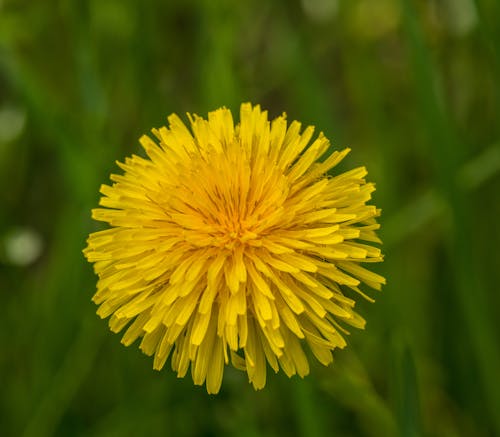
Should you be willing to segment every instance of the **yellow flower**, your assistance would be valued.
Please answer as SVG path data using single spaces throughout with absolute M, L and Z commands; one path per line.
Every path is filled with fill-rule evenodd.
M 288 376 L 309 374 L 309 366 L 304 346 L 325 366 L 332 362 L 332 350 L 347 345 L 341 333 L 345 324 L 363 329 L 365 321 L 353 310 L 355 301 L 345 293 L 350 289 L 370 300 L 358 287 L 360 282 L 379 290 L 385 279 L 363 267 L 359 263 L 383 261 L 380 250 L 367 243 L 380 242 L 375 233 L 379 226 L 375 220 L 381 211 L 367 204 L 375 187 L 365 181 L 366 169 L 361 167 L 333 176 L 326 176 L 348 153 L 349 149 L 329 153 L 329 141 L 321 134 L 311 143 L 314 127 L 308 127 L 301 132 L 301 124 L 295 121 L 288 125 L 284 115 L 269 122 L 266 111 L 247 103 L 241 105 L 240 123 L 235 126 L 230 111 L 224 108 L 209 113 L 208 120 L 189 114 L 190 131 L 176 115 L 168 116 L 169 126 L 151 130 L 159 143 L 144 135 L 140 140 L 148 158 L 133 156 L 118 164 L 125 174 L 111 176 L 113 186 L 101 185 L 101 208 L 93 210 L 92 218 L 109 223 L 109 229 L 90 234 L 84 253 L 99 277 L 94 302 L 99 305 L 98 315 L 109 320 L 111 331 L 118 332 L 128 326 L 121 342 L 127 346 L 142 337 L 140 347 L 147 355 L 154 355 L 154 369 L 161 369 L 170 355 L 172 367 L 182 378 L 190 367 L 194 384 L 206 383 L 208 393 L 218 393 L 225 365 L 229 362 L 246 373 L 256 390 L 265 386 L 267 362 L 276 373 L 281 367 Z

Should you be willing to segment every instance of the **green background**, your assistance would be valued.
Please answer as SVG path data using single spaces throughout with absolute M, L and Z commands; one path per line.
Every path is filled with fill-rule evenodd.
M 251 2 L 222 0 L 156 1 L 0 0 L 0 436 L 282 436 L 500 436 L 499 266 L 500 163 L 500 2 L 494 0 L 319 0 Z M 224 105 L 237 112 L 242 100 L 261 104 L 274 117 L 282 113 L 323 130 L 335 146 L 353 148 L 341 169 L 365 165 L 377 187 L 373 202 L 383 209 L 381 234 L 386 261 L 376 269 L 389 280 L 375 304 L 359 302 L 358 309 L 367 319 L 367 330 L 351 333 L 348 349 L 336 352 L 334 365 L 326 369 L 315 362 L 306 380 L 270 374 L 265 390 L 254 392 L 242 372 L 227 368 L 220 395 L 208 396 L 204 387 L 194 387 L 190 378 L 178 379 L 168 366 L 161 372 L 152 371 L 152 361 L 133 346 L 125 349 L 97 315 L 91 300 L 97 279 L 81 254 L 88 233 L 100 228 L 90 218 L 90 209 L 98 204 L 98 186 L 119 170 L 113 162 L 139 150 L 137 139 L 152 127 L 164 125 L 167 114 L 193 112 L 200 114 Z

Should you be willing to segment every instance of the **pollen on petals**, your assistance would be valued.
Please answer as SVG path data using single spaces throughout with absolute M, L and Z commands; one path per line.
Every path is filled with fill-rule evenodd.
M 154 357 L 153 368 L 161 370 L 169 358 L 174 371 L 182 378 L 190 370 L 195 385 L 205 384 L 209 394 L 220 391 L 225 366 L 230 364 L 246 373 L 255 389 L 265 387 L 267 364 L 276 372 L 281 368 L 287 376 L 309 374 L 308 354 L 327 366 L 332 362 L 332 350 L 345 347 L 345 325 L 363 329 L 365 321 L 353 310 L 356 295 L 373 300 L 360 289 L 365 286 L 379 290 L 386 279 L 361 265 L 384 260 L 381 251 L 372 243 L 379 243 L 377 217 L 381 211 L 369 204 L 374 185 L 365 181 L 366 169 L 361 167 L 339 174 L 331 171 L 350 150 L 333 151 L 327 138 L 321 133 L 313 141 L 314 127 L 302 128 L 299 122 L 287 123 L 285 114 L 269 122 L 267 112 L 246 102 L 241 105 L 239 123 L 235 124 L 231 112 L 224 108 L 208 113 L 208 120 L 189 114 L 189 129 L 176 114 L 168 117 L 169 126 L 151 130 L 155 139 L 145 136 L 140 139 L 146 157 L 134 155 L 119 164 L 124 174 L 111 176 L 112 185 L 101 186 L 100 208 L 92 210 L 93 219 L 108 223 L 109 228 L 90 234 L 84 254 L 98 275 L 97 291 L 93 299 L 98 306 L 98 316 L 108 318 L 112 332 L 125 330 L 121 342 L 127 346 L 140 339 L 140 350 Z

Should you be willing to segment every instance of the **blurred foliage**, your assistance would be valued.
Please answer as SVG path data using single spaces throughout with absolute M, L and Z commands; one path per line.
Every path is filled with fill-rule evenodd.
M 298 436 L 500 436 L 500 338 L 496 319 L 500 298 L 494 291 L 499 281 L 500 151 L 500 3 L 495 0 L 306 0 L 257 2 L 220 0 L 156 1 L 0 0 L 0 314 L 0 435 L 5 436 L 179 436 L 183 435 Z M 220 395 L 212 398 L 188 379 L 178 380 L 168 368 L 158 373 L 136 347 L 124 348 L 98 317 L 90 300 L 97 280 L 81 254 L 87 234 L 100 226 L 90 221 L 90 209 L 98 203 L 98 188 L 117 168 L 114 162 L 139 149 L 136 139 L 153 126 L 161 126 L 170 112 L 205 112 L 224 105 L 236 111 L 243 100 L 264 105 L 273 117 L 283 113 L 323 131 L 337 147 L 351 146 L 348 167 L 366 164 L 378 188 L 374 202 L 383 209 L 382 230 L 386 260 L 380 270 L 389 280 L 375 304 L 360 303 L 360 310 L 368 320 L 367 330 L 351 334 L 349 348 L 337 352 L 333 367 L 312 366 L 311 375 L 303 380 L 270 375 L 266 389 L 255 393 L 241 373 L 228 368 Z

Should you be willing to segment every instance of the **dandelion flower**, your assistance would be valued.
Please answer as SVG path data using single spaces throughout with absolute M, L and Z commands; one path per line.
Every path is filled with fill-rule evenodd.
M 276 372 L 281 368 L 289 377 L 295 374 L 303 377 L 309 373 L 308 353 L 325 365 L 332 363 L 332 350 L 345 347 L 345 325 L 363 329 L 365 322 L 353 309 L 357 293 L 371 301 L 359 288 L 361 282 L 378 291 L 385 280 L 360 264 L 382 261 L 381 251 L 369 243 L 378 243 L 376 218 L 381 211 L 368 204 L 375 185 L 365 182 L 366 168 L 360 167 L 334 176 L 331 171 L 350 150 L 330 152 L 329 140 L 321 133 L 312 142 L 314 127 L 302 129 L 300 122 L 287 123 L 285 114 L 269 122 L 266 111 L 247 103 L 240 106 L 240 123 L 235 125 L 230 111 L 224 108 L 208 113 L 208 120 L 189 114 L 190 130 L 175 114 L 168 117 L 169 126 L 151 130 L 157 141 L 145 135 L 139 140 L 148 157 L 133 156 L 118 164 L 125 173 L 111 176 L 112 185 L 101 185 L 100 208 L 92 210 L 92 218 L 108 223 L 110 228 L 90 234 L 84 253 L 98 274 L 97 291 L 93 298 L 101 318 L 108 318 L 112 332 L 125 331 L 121 342 L 127 346 L 140 338 L 140 350 L 154 358 L 154 369 L 161 369 L 170 355 L 172 369 L 183 378 L 190 368 L 194 384 L 205 385 L 210 394 L 220 390 L 225 365 L 230 364 L 246 372 L 249 380 L 257 390 L 265 386 L 267 364 Z

